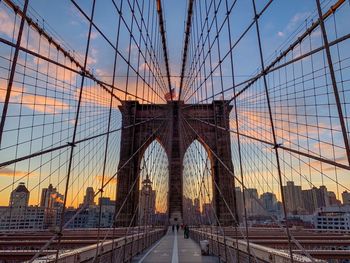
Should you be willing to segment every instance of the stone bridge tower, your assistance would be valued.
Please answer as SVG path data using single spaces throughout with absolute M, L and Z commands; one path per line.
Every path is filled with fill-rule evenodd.
M 234 223 L 230 212 L 235 213 L 235 205 L 234 182 L 233 177 L 224 166 L 233 171 L 230 143 L 229 116 L 232 106 L 228 105 L 226 101 L 215 101 L 211 104 L 185 104 L 181 102 L 169 102 L 165 104 L 140 104 L 136 101 L 124 101 L 120 108 L 122 115 L 122 123 L 123 127 L 121 137 L 119 170 L 117 184 L 117 209 L 124 206 L 117 220 L 117 226 L 125 226 L 129 225 L 139 202 L 139 180 L 136 179 L 140 171 L 140 165 L 141 159 L 147 147 L 156 139 L 163 146 L 168 157 L 169 167 L 169 180 L 168 207 L 170 223 L 182 221 L 183 179 L 183 158 L 187 149 L 194 140 L 200 141 L 207 150 L 211 163 L 213 184 L 213 204 L 220 223 L 224 225 L 229 225 Z M 222 162 L 216 159 L 215 155 L 219 156 Z

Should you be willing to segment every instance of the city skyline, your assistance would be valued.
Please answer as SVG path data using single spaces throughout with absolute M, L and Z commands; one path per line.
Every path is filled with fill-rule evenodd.
M 42 190 L 39 203 L 31 203 L 29 198 L 30 192 L 26 187 L 24 182 L 20 182 L 16 188 L 11 193 L 15 192 L 18 187 L 24 187 L 28 192 L 28 196 L 22 197 L 18 197 L 18 200 L 22 200 L 26 205 L 24 206 L 47 206 L 53 203 L 62 204 L 64 196 L 55 189 L 52 184 L 49 184 L 47 188 L 42 188 Z M 285 195 L 287 190 L 285 188 L 290 185 L 292 188 L 296 188 L 300 190 L 300 198 L 303 191 L 320 190 L 324 189 L 325 198 L 333 199 L 333 204 L 331 200 L 329 203 L 324 203 L 318 207 L 325 206 L 333 206 L 350 205 L 350 192 L 346 191 L 342 192 L 340 199 L 335 199 L 334 200 L 335 195 L 333 191 L 329 191 L 325 186 L 321 185 L 318 187 L 314 186 L 311 188 L 304 189 L 297 185 L 295 185 L 293 181 L 288 181 L 284 187 Z M 113 201 L 113 200 L 110 196 L 106 196 L 100 197 L 99 195 L 95 195 L 94 189 L 90 186 L 88 186 L 83 194 L 83 197 L 81 201 L 77 206 L 72 206 L 70 205 L 66 207 L 78 208 L 85 204 L 92 205 L 97 205 L 94 199 L 107 198 Z M 260 200 L 267 195 L 272 195 L 276 203 L 282 201 L 275 193 L 271 192 L 263 192 L 259 194 L 258 189 L 254 188 L 245 188 L 246 197 L 253 200 L 255 199 Z M 184 198 L 188 198 L 193 201 L 196 200 L 201 200 L 200 207 L 201 212 L 204 205 L 210 204 L 210 199 L 205 198 L 204 202 L 202 199 L 203 196 L 199 195 L 198 197 L 194 197 L 192 198 L 184 196 Z M 10 207 L 12 202 L 12 194 L 10 194 L 8 198 L 8 207 Z M 288 195 L 291 195 L 284 198 L 291 199 L 295 200 L 294 192 Z M 144 186 L 142 182 L 140 185 L 140 196 L 142 196 Z M 242 190 L 240 187 L 236 187 L 235 190 L 237 194 L 237 191 L 242 194 Z M 300 206 L 298 202 L 304 202 L 300 200 L 292 205 Z M 156 208 L 157 211 L 164 211 L 164 208 L 160 209 Z M 151 190 L 154 192 L 154 196 L 156 196 L 156 190 Z M 293 212 L 293 209 L 288 208 L 289 211 L 289 212 Z M 288 201 L 286 206 L 288 207 Z M 0 206 L 6 206 L 5 204 Z M 264 211 L 268 213 L 268 210 Z M 156 203 L 154 198 L 155 206 Z

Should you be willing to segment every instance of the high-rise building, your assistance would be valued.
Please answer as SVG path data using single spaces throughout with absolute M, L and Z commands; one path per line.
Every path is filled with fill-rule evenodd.
M 295 185 L 293 181 L 289 181 L 288 180 L 287 185 L 283 186 L 283 190 L 284 194 L 286 208 L 288 213 L 296 214 L 303 210 L 302 195 L 302 191 L 300 186 Z
M 302 190 L 302 197 L 303 205 L 306 213 L 307 212 L 309 214 L 313 214 L 317 206 L 316 194 L 315 189 L 318 190 L 315 187 L 311 189 Z
M 263 212 L 268 213 L 273 213 L 277 212 L 277 199 L 275 193 L 265 192 L 260 197 L 261 202 L 263 207 L 265 211 Z
M 326 207 L 330 206 L 331 205 L 339 205 L 339 200 L 337 200 L 335 193 L 327 190 L 328 189 L 324 186 L 320 186 L 319 188 L 315 187 L 306 190 L 302 190 L 302 196 L 303 204 L 305 211 L 311 214 L 314 213 L 317 208 Z
M 258 202 L 259 202 L 259 198 L 258 194 L 257 189 L 253 188 L 246 188 L 245 190 L 244 188 L 245 200 L 245 204 L 247 215 L 248 216 L 252 216 L 259 215 L 263 213 L 262 209 Z
M 56 191 L 58 190 L 51 185 L 53 184 L 51 184 L 47 187 L 49 188 L 43 188 L 42 191 L 40 205 L 41 207 L 50 208 L 48 209 L 57 208 L 61 208 L 63 203 L 63 195 Z
M 143 185 L 140 192 L 139 214 L 139 218 L 140 224 L 151 224 L 155 214 L 156 208 L 156 191 L 152 189 L 152 183 L 147 177 L 142 183 Z
M 9 206 L 15 208 L 24 208 L 28 206 L 30 193 L 23 182 L 20 182 L 18 186 L 11 192 Z
M 340 199 L 339 201 L 336 196 L 336 195 L 333 191 L 328 191 L 327 193 L 330 207 L 331 206 L 337 206 L 341 205 Z
M 350 205 L 350 192 L 344 191 L 342 194 L 342 201 L 344 205 Z
M 60 217 L 60 212 L 62 211 L 63 203 L 64 196 L 58 192 L 56 188 L 54 188 L 51 183 L 47 188 L 43 188 L 42 190 L 40 203 L 40 207 L 44 208 L 45 212 L 45 225 L 49 227 L 54 227 L 55 225 L 59 225 Z
M 316 193 L 317 203 L 318 207 L 327 207 L 329 206 L 329 202 L 328 193 L 326 186 L 320 186 L 318 190 Z
M 84 197 L 83 204 L 86 205 L 91 206 L 95 205 L 94 198 L 95 193 L 93 187 L 87 187 L 86 189 L 86 193 Z

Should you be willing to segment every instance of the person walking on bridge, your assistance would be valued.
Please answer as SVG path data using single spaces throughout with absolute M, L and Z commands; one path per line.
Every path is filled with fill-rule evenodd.
M 189 229 L 188 225 L 185 225 L 184 228 L 184 238 L 187 239 L 189 238 Z

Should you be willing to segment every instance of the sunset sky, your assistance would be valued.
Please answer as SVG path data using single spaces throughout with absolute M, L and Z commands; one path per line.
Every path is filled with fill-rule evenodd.
M 21 51 L 10 100 L 10 105 L 0 152 L 0 161 L 3 162 L 45 149 L 70 142 L 73 130 L 81 78 L 78 74 L 47 63 Z M 329 77 L 324 71 L 325 55 L 321 52 L 302 60 L 302 64 L 276 71 L 267 75 L 274 115 L 277 141 L 286 147 L 349 166 Z M 277 176 L 274 151 L 271 146 L 249 139 L 248 136 L 271 142 L 272 138 L 263 82 L 259 81 L 237 99 L 239 131 L 247 136 L 241 138 L 245 186 L 258 189 L 259 195 L 266 191 L 274 192 L 279 196 L 279 182 Z M 31 191 L 30 203 L 34 205 L 40 201 L 41 189 L 51 183 L 63 194 L 70 147 L 38 157 L 32 158 L 0 169 L 0 205 L 8 205 L 10 192 L 23 180 Z M 267 64 L 283 50 L 315 20 L 315 0 L 294 0 L 290 1 L 274 1 L 259 20 L 264 58 Z M 88 22 L 70 0 L 58 1 L 36 0 L 30 2 L 29 15 L 48 31 L 59 37 L 58 42 L 76 56 L 79 61 L 83 61 L 88 33 Z M 338 195 L 350 188 L 349 171 L 296 154 L 280 150 L 283 181 L 293 180 L 304 189 L 324 184 Z M 105 136 L 80 144 L 75 149 L 75 156 L 67 200 L 68 205 L 77 206 L 82 200 L 86 187 L 93 186 L 96 191 L 101 187 L 104 154 Z M 85 78 L 82 99 L 81 120 L 78 126 L 77 141 L 107 131 L 110 95 L 92 80 Z M 168 0 L 163 3 L 172 84 L 178 92 L 187 4 L 185 0 Z M 242 40 L 233 53 L 235 82 L 240 83 L 254 76 L 261 69 L 255 27 Z M 97 31 L 93 28 L 87 66 L 100 79 L 110 84 L 112 80 L 114 57 L 113 49 Z M 131 70 L 127 79 L 127 64 L 120 59 L 117 63 L 115 86 L 120 88 L 113 93 L 122 99 L 142 97 L 154 103 L 164 103 L 163 93 L 158 95 L 146 88 Z M 105 180 L 111 180 L 103 194 L 114 199 L 117 179 L 112 179 L 115 174 L 119 159 L 121 116 L 118 100 L 113 100 L 110 130 L 116 130 L 110 137 Z M 349 39 L 332 48 L 335 67 L 347 129 L 349 131 L 350 106 L 349 81 Z M 115 44 L 118 17 L 111 1 L 96 1 L 94 21 L 111 42 Z M 35 32 L 25 26 L 22 46 L 77 69 L 74 65 L 64 59 L 45 41 Z M 251 1 L 239 0 L 233 10 L 230 20 L 233 39 L 237 39 L 252 21 L 253 13 Z M 349 33 L 348 20 L 350 7 L 347 2 L 339 11 L 335 19 L 326 22 L 330 42 L 339 37 Z M 138 63 L 138 51 L 135 43 L 129 44 L 129 33 L 122 27 L 118 49 L 126 58 L 130 53 L 130 60 L 140 74 L 151 69 L 144 63 Z M 19 17 L 14 30 L 14 13 L 1 1 L 0 6 L 0 37 L 15 43 L 12 34 L 18 30 Z M 9 59 L 14 53 L 6 44 L 0 43 L 0 108 L 2 112 L 9 70 Z M 287 61 L 322 45 L 320 30 L 316 29 L 310 36 L 308 42 L 303 44 L 284 60 Z M 222 82 L 227 91 L 223 94 L 225 100 L 233 97 L 230 61 L 224 60 L 222 72 Z M 146 166 L 151 166 L 151 160 L 165 164 L 165 154 L 158 144 L 156 150 L 146 152 L 145 157 L 150 156 Z M 236 175 L 240 175 L 237 147 L 237 137 L 233 131 L 231 141 L 232 157 Z M 220 99 L 221 81 L 220 74 L 215 71 L 212 84 L 215 99 Z M 229 49 L 227 28 L 220 33 L 222 55 Z M 77 4 L 90 16 L 92 0 L 77 0 Z M 130 8 L 125 0 L 123 7 L 125 19 L 130 24 Z M 162 188 L 159 195 L 163 201 L 158 203 L 158 208 L 162 211 L 167 190 Z M 164 165 L 153 172 L 153 176 L 166 176 Z M 236 123 L 234 111 L 230 117 L 230 128 L 236 132 Z M 265 6 L 267 0 L 256 0 L 258 12 Z M 189 103 L 207 99 L 199 96 L 187 97 Z M 221 8 L 217 23 L 222 23 L 225 12 Z M 138 2 L 154 8 L 155 1 L 145 1 Z M 218 53 L 213 51 L 213 64 L 218 63 Z M 326 1 L 327 7 L 337 1 Z M 186 166 L 194 162 L 186 160 Z M 126 90 L 132 95 L 124 95 Z M 190 151 L 196 151 L 193 145 Z

